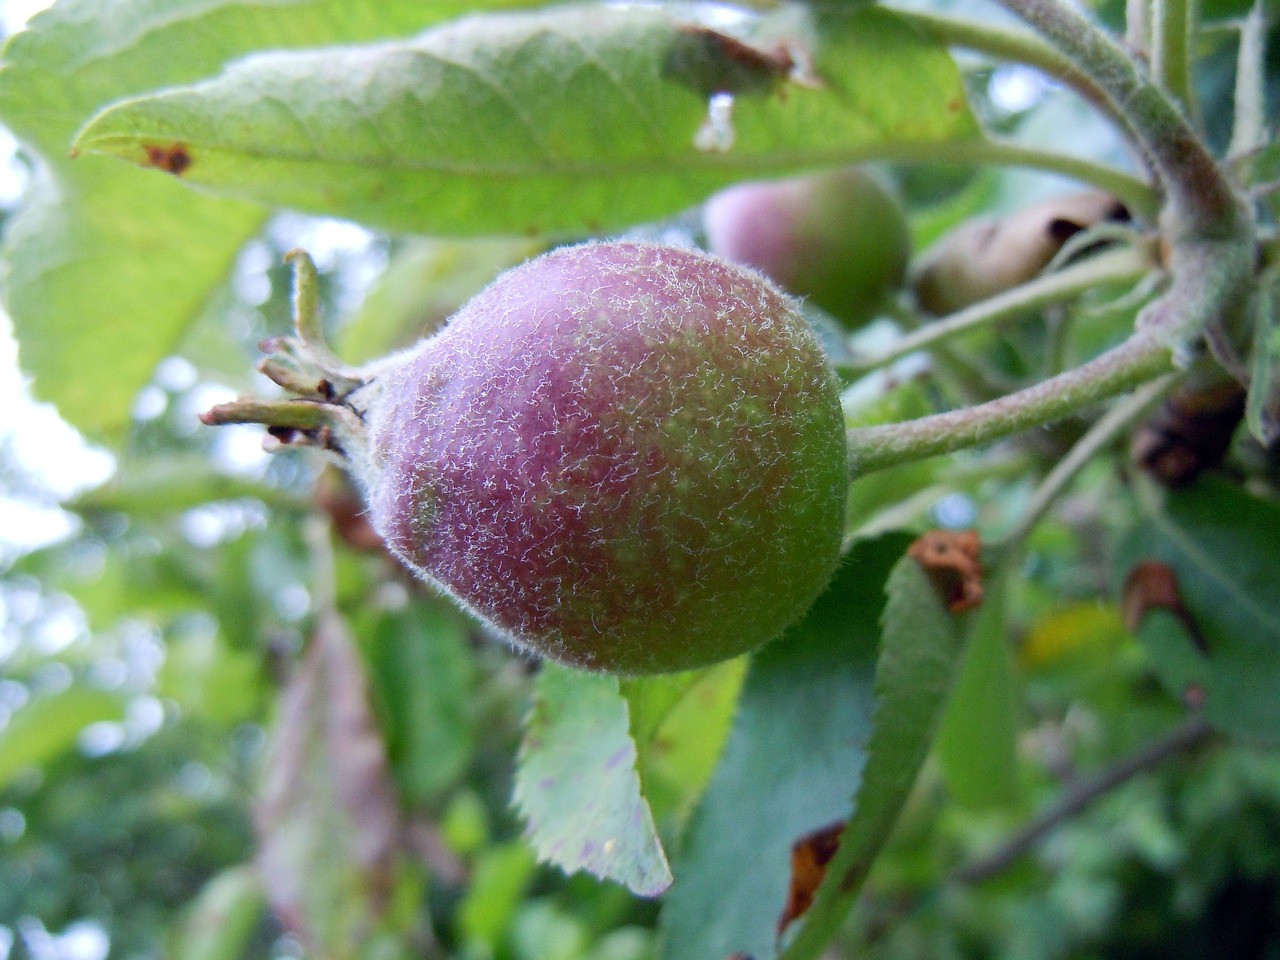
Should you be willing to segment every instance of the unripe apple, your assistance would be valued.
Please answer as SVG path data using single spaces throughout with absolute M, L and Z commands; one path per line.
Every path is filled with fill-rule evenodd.
M 704 208 L 704 222 L 709 248 L 719 256 L 756 268 L 792 293 L 809 299 L 852 329 L 873 318 L 887 296 L 903 284 L 910 254 L 910 235 L 898 202 L 872 174 L 855 167 L 832 172 L 781 180 L 738 183 L 710 197 Z
M 627 674 L 683 670 L 729 658 L 766 642 L 804 611 L 824 586 L 838 557 L 846 489 L 846 445 L 836 382 L 817 341 L 792 300 L 756 273 L 699 252 L 648 244 L 600 243 L 559 249 L 503 274 L 427 340 L 362 372 L 324 437 L 344 453 L 365 494 L 374 527 L 395 554 L 424 579 L 440 586 L 519 646 L 580 667 Z

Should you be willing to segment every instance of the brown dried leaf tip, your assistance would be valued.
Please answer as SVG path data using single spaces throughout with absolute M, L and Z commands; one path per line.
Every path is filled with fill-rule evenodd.
M 1165 487 L 1177 488 L 1187 486 L 1204 471 L 1218 466 L 1227 455 L 1235 430 L 1245 415 L 1246 397 L 1244 388 L 1234 381 L 1223 381 L 1206 387 L 1197 385 L 1183 386 L 1171 394 L 1162 405 L 1133 435 L 1130 450 L 1134 462 Z
M 1176 572 L 1169 566 L 1158 561 L 1148 560 L 1136 564 L 1126 577 L 1121 596 L 1121 608 L 1127 630 L 1136 633 L 1150 610 L 1159 609 L 1168 611 L 1179 621 L 1198 650 L 1208 654 L 1208 645 L 1193 616 L 1183 601 Z
M 186 145 L 180 142 L 176 142 L 167 146 L 157 145 L 146 145 L 147 164 L 177 176 L 181 175 L 192 165 L 192 157 Z
M 957 614 L 980 606 L 984 598 L 983 573 L 980 558 L 981 541 L 977 532 L 972 530 L 962 531 L 933 530 L 923 534 L 908 547 L 907 555 L 916 561 L 932 580 L 951 612 Z
M 787 901 L 778 921 L 777 931 L 779 938 L 791 923 L 806 913 L 812 904 L 816 893 L 825 875 L 828 865 L 837 852 L 844 825 L 842 820 L 805 835 L 795 842 L 792 849 L 791 860 L 792 869 Z

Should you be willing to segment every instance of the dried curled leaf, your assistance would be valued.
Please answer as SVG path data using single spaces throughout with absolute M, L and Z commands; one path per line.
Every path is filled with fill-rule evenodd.
M 322 618 L 303 658 L 282 693 L 279 715 L 269 746 L 266 773 L 255 815 L 260 843 L 257 861 L 269 902 L 283 924 L 327 956 L 346 957 L 376 936 L 391 904 L 395 869 L 402 836 L 402 820 L 385 746 L 373 714 L 364 666 L 346 626 L 334 613 Z
M 933 530 L 922 535 L 908 548 L 907 555 L 916 561 L 929 576 L 952 613 L 960 613 L 980 606 L 984 597 L 983 574 L 980 557 L 981 541 L 976 531 L 955 531 Z
M 948 233 L 924 254 L 910 281 L 922 309 L 939 316 L 951 313 L 1028 281 L 1041 272 L 1074 235 L 1106 221 L 1123 221 L 1130 218 L 1126 207 L 1113 196 L 1093 190 L 1050 199 L 1001 218 L 983 217 L 966 221 Z
M 1127 576 L 1122 590 L 1121 605 L 1126 628 L 1137 633 L 1149 611 L 1158 609 L 1167 611 L 1177 618 L 1197 647 L 1203 652 L 1208 652 L 1208 645 L 1194 617 L 1184 602 L 1175 569 L 1160 561 L 1146 560 L 1135 565 Z

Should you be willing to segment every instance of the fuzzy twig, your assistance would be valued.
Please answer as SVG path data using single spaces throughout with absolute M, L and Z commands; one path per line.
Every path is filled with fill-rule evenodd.
M 1145 256 L 1133 249 L 1098 255 L 1054 273 L 1046 274 L 919 328 L 903 338 L 883 353 L 865 359 L 859 358 L 845 371 L 853 375 L 859 375 L 888 364 L 910 353 L 929 347 L 976 328 L 1015 318 L 1056 303 L 1062 303 L 1103 284 L 1137 281 L 1151 266 Z
M 851 476 L 988 442 L 1068 416 L 1086 404 L 1113 396 L 1171 369 L 1172 359 L 1169 347 L 1153 332 L 1141 330 L 1124 343 L 1085 364 L 1016 393 L 979 405 L 896 424 L 852 429 L 847 432 Z
M 1006 8 L 1030 24 L 1105 90 L 1127 118 L 1127 126 L 1154 165 L 1166 194 L 1174 242 L 1184 235 L 1239 235 L 1249 220 L 1232 187 L 1220 171 L 1213 156 L 1172 99 L 1147 77 L 1127 51 L 1114 39 L 1074 7 L 1063 0 L 997 0 Z

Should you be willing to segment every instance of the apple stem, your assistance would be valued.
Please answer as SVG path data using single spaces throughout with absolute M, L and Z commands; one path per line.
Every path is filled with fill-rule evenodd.
M 932 38 L 949 46 L 977 51 L 997 59 L 1020 63 L 1037 69 L 1071 88 L 1085 100 L 1120 126 L 1125 126 L 1123 113 L 1108 93 L 1094 79 L 1054 47 L 1027 30 L 1012 29 L 972 19 L 916 10 L 895 9 L 895 14 L 913 23 Z
M 889 349 L 872 357 L 856 358 L 853 363 L 840 366 L 841 373 L 853 376 L 861 376 L 915 351 L 936 345 L 973 329 L 1015 318 L 1057 303 L 1065 302 L 1102 284 L 1137 282 L 1151 269 L 1150 257 L 1140 251 L 1130 249 L 1101 254 L 1055 273 L 1046 274 L 926 325 L 905 336 Z
M 1197 110 L 1191 78 L 1191 62 L 1190 49 L 1195 20 L 1192 3 L 1187 0 L 1153 0 L 1151 70 L 1160 88 L 1170 95 L 1186 116 L 1195 118 Z
M 851 478 L 855 478 L 871 471 L 954 451 L 1003 438 L 1011 434 L 1069 416 L 1088 403 L 1111 397 L 1173 368 L 1172 351 L 1159 332 L 1150 329 L 1137 331 L 1128 340 L 1084 365 L 1004 397 L 978 405 L 895 424 L 852 429 L 847 432 Z

